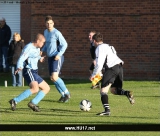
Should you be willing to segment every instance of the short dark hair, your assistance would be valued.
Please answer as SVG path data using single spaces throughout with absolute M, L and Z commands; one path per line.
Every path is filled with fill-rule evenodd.
M 94 30 L 92 30 L 88 33 L 94 33 L 95 35 L 96 31 Z
M 45 22 L 50 20 L 54 21 L 53 20 L 52 16 L 48 15 L 47 17 L 46 15 Z
M 96 41 L 96 42 L 100 42 L 103 41 L 103 35 L 99 32 L 97 32 L 97 33 L 93 35 L 92 39 Z

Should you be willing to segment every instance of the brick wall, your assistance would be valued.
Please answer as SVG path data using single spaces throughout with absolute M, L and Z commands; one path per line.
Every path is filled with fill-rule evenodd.
M 21 23 L 22 37 L 24 37 L 25 41 L 29 42 L 34 35 L 39 32 L 42 34 L 45 28 L 45 24 L 44 20 L 46 15 L 52 15 L 54 19 L 55 24 L 55 28 L 61 31 L 68 43 L 68 47 L 65 54 L 65 61 L 62 70 L 62 76 L 65 78 L 88 78 L 89 74 L 88 70 L 91 63 L 91 59 L 89 51 L 90 45 L 88 38 L 88 34 L 90 30 L 95 30 L 101 32 L 104 36 L 104 42 L 111 44 L 115 47 L 120 58 L 125 61 L 124 68 L 124 79 L 143 80 L 158 80 L 160 73 L 160 0 L 146 0 L 143 2 L 139 2 L 139 0 L 72 0 L 37 0 L 33 2 L 31 0 L 27 3 L 21 3 Z M 47 63 L 39 64 L 40 67 L 39 70 L 40 75 L 46 77 L 48 76 Z
M 29 1 L 21 0 L 22 4 L 21 2 L 21 14 L 20 12 L 21 18 L 21 35 L 23 40 L 24 38 L 24 41 L 26 44 L 30 41 L 31 37 L 31 30 L 32 32 L 31 27 L 31 4 L 26 2 L 30 2 L 30 0 Z

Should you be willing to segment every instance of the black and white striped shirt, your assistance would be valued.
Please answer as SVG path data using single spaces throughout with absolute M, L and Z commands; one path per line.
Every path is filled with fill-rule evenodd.
M 109 44 L 101 43 L 103 44 L 98 45 L 95 52 L 96 56 L 96 65 L 92 75 L 93 78 L 96 74 L 100 73 L 104 65 L 105 62 L 108 67 L 109 68 L 110 68 L 118 64 L 122 63 L 122 64 L 124 63 L 117 55 L 115 50 L 113 46 L 109 46 Z M 104 61 L 107 60 L 106 62 Z

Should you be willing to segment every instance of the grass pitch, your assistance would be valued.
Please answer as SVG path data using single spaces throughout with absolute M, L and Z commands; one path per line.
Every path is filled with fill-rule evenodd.
M 71 93 L 71 98 L 68 103 L 59 103 L 58 100 L 60 96 L 54 85 L 50 85 L 51 90 L 44 98 L 39 104 L 41 112 L 34 112 L 28 108 L 27 103 L 36 95 L 32 95 L 32 96 L 17 104 L 17 111 L 11 111 L 8 101 L 18 95 L 24 90 L 28 88 L 28 86 L 22 87 L 14 87 L 10 86 L 6 87 L 1 86 L 0 95 L 0 108 L 1 118 L 0 120 L 2 124 L 145 124 L 155 124 L 159 123 L 159 99 L 160 95 L 159 91 L 159 82 L 128 81 L 124 81 L 124 88 L 134 91 L 135 103 L 132 107 L 127 98 L 128 97 L 122 96 L 109 94 L 109 102 L 111 110 L 111 116 L 109 117 L 104 116 L 102 117 L 97 116 L 96 114 L 103 111 L 103 109 L 100 98 L 99 90 L 97 89 L 94 90 L 90 89 L 91 83 L 79 80 L 80 81 L 70 80 L 65 80 L 67 87 Z M 92 103 L 92 109 L 88 112 L 84 112 L 79 109 L 79 104 L 82 99 L 89 99 Z
M 67 103 L 59 103 L 58 100 L 60 97 L 60 95 L 53 84 L 49 80 L 45 80 L 50 84 L 51 89 L 50 91 L 39 104 L 41 112 L 34 112 L 28 108 L 27 103 L 36 95 L 32 95 L 32 96 L 17 104 L 17 111 L 11 111 L 8 101 L 18 95 L 23 91 L 29 87 L 25 83 L 25 87 L 11 87 L 11 80 L 8 80 L 8 87 L 4 87 L 4 82 L 5 78 L 2 76 L 0 84 L 0 120 L 1 124 L 78 124 L 76 125 L 84 124 L 88 124 L 103 125 L 110 124 L 114 125 L 119 124 L 121 125 L 126 124 L 159 124 L 159 105 L 160 91 L 159 93 L 160 86 L 158 81 L 124 81 L 124 89 L 132 90 L 135 98 L 135 103 L 132 107 L 127 98 L 128 97 L 115 95 L 109 93 L 109 101 L 111 112 L 111 116 L 97 116 L 96 114 L 103 111 L 103 109 L 100 98 L 99 90 L 97 89 L 94 90 L 90 89 L 91 83 L 85 80 L 64 80 L 68 89 L 71 94 L 71 100 Z M 92 109 L 88 112 L 84 112 L 79 109 L 79 104 L 82 99 L 89 99 L 92 103 Z M 46 134 L 47 135 L 53 135 L 53 132 L 42 132 L 44 133 L 36 132 L 23 132 L 23 135 L 37 135 L 37 136 Z M 129 135 L 148 135 L 151 133 L 152 136 L 158 136 L 158 132 L 151 132 L 147 133 L 143 132 L 137 132 L 135 133 L 130 133 Z M 75 135 L 74 132 L 63 132 L 63 134 L 58 132 L 54 132 L 54 136 L 59 135 Z M 122 135 L 124 136 L 129 134 L 126 132 L 115 132 L 114 135 Z M 102 135 L 107 133 L 101 132 L 94 132 L 95 135 Z M 5 135 L 10 135 L 10 132 L 0 132 L 0 134 Z M 15 132 L 11 134 L 14 135 L 22 135 L 22 132 Z M 90 135 L 92 132 L 83 132 L 82 135 Z M 114 132 L 108 132 L 110 136 L 112 136 Z M 78 131 L 76 134 L 78 136 Z

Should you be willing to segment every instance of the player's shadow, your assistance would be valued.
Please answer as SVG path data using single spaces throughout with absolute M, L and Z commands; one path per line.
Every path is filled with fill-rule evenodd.
M 14 111 L 11 110 L 11 108 L 1 108 L 0 113 L 14 113 L 15 112 L 16 114 L 26 114 L 21 112 L 22 112 L 26 112 L 26 111 L 31 110 L 29 107 L 28 108 L 26 107 L 26 108 L 16 108 L 16 110 Z M 22 111 L 22 112 L 21 111 Z
M 160 96 L 134 96 L 137 97 L 144 97 L 142 98 L 147 97 L 152 97 L 159 98 Z
M 63 116 L 62 114 L 60 115 L 58 114 L 61 113 L 66 113 L 64 116 L 71 116 L 69 115 L 65 115 L 69 113 L 73 114 L 76 113 L 77 115 L 78 116 L 77 112 L 78 113 L 82 112 L 77 110 L 62 109 L 59 109 L 55 108 L 57 109 L 52 109 L 40 108 L 40 112 L 36 112 L 29 108 L 18 108 L 14 111 L 13 111 L 9 108 L 1 108 L 0 113 L 4 113 L 8 114 L 12 113 L 21 114 L 27 114 L 27 116 L 29 112 L 30 114 L 30 112 L 34 114 L 42 115 L 53 116 L 53 114 L 57 116 Z
M 58 101 L 59 100 L 48 100 L 45 99 L 41 101 L 47 102 L 51 102 L 54 103 L 52 102 L 58 103 L 63 103 Z
M 57 109 L 50 109 L 51 111 L 56 112 L 64 112 L 62 113 L 66 112 L 70 112 L 68 113 L 73 112 L 74 112 L 78 113 L 82 111 L 69 110 L 67 109 L 59 109 L 55 108 Z

